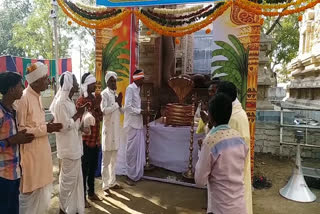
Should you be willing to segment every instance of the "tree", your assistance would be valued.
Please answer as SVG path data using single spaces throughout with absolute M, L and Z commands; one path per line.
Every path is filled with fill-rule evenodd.
M 221 47 L 221 49 L 217 49 L 212 52 L 212 56 L 214 57 L 218 56 L 222 56 L 226 58 L 226 60 L 214 60 L 210 66 L 215 67 L 220 66 L 214 71 L 213 75 L 221 73 L 229 74 L 222 79 L 224 79 L 232 82 L 237 86 L 239 99 L 242 104 L 245 110 L 246 101 L 247 87 L 248 65 L 249 49 L 245 49 L 243 45 L 237 37 L 231 34 L 227 36 L 232 44 L 222 41 L 215 41 L 216 44 Z
M 19 56 L 23 55 L 24 52 L 22 48 L 16 47 L 12 41 L 11 41 L 13 37 L 13 33 L 12 29 L 15 24 L 20 22 L 25 19 L 28 15 L 30 13 L 31 9 L 30 1 L 28 0 L 20 1 L 22 0 L 2 0 L 1 2 L 0 12 L 1 16 L 0 23 L 0 55 L 10 55 Z
M 32 58 L 38 58 L 39 56 L 50 59 L 54 58 L 55 54 L 54 42 L 53 21 L 49 16 L 52 8 L 51 1 L 43 0 L 33 0 L 32 11 L 26 19 L 16 24 L 13 29 L 13 37 L 12 42 L 16 48 L 22 49 L 24 52 L 24 56 Z M 72 40 L 76 40 L 80 43 L 84 45 L 89 42 L 87 41 L 92 38 L 93 31 L 75 24 L 68 25 L 68 17 L 64 14 L 60 8 L 58 10 L 58 16 L 57 23 L 58 29 L 59 57 L 69 57 L 70 53 L 69 52 Z M 90 54 L 84 53 L 87 58 Z
M 262 30 L 265 33 L 269 32 L 269 34 L 274 40 L 272 44 L 271 50 L 268 55 L 270 59 L 271 68 L 273 72 L 277 71 L 278 81 L 281 82 L 288 82 L 288 72 L 287 67 L 290 62 L 297 56 L 299 48 L 299 25 L 298 18 L 300 14 L 294 14 L 284 17 L 280 18 L 274 17 L 267 17 L 264 25 Z

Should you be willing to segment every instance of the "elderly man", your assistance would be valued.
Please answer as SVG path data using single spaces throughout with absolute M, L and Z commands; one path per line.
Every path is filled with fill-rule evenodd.
M 145 162 L 145 144 L 143 126 L 143 119 L 141 105 L 140 89 L 144 82 L 144 74 L 142 70 L 136 70 L 133 75 L 133 83 L 128 86 L 126 90 L 125 102 L 124 123 L 124 127 L 126 131 L 127 137 L 126 160 L 127 175 L 129 179 L 126 181 L 130 185 L 134 185 L 134 182 L 140 180 L 143 175 Z
M 87 192 L 87 183 L 88 185 L 88 198 L 92 201 L 100 201 L 101 199 L 96 195 L 94 185 L 95 173 L 98 166 L 98 156 L 100 144 L 100 123 L 102 120 L 102 113 L 100 107 L 101 99 L 101 95 L 95 94 L 96 84 L 96 78 L 90 73 L 86 73 L 82 76 L 81 83 L 82 83 L 81 90 L 81 97 L 77 101 L 76 107 L 79 108 L 84 105 L 89 104 L 87 109 L 90 113 L 95 119 L 95 124 L 92 126 L 90 126 L 90 134 L 85 134 L 82 136 L 83 144 L 82 169 L 83 173 L 85 207 L 91 207 L 86 198 Z
M 249 152 L 246 159 L 244 170 L 245 197 L 247 209 L 248 214 L 253 214 L 252 203 L 252 196 L 251 173 L 251 168 L 250 159 L 251 155 L 250 144 L 250 138 L 249 123 L 248 118 L 246 113 L 243 109 L 241 104 L 237 98 L 237 89 L 235 85 L 231 82 L 225 81 L 220 84 L 217 91 L 219 93 L 223 93 L 227 95 L 231 98 L 232 102 L 232 114 L 230 119 L 229 124 L 232 129 L 237 130 L 245 141 L 249 149 Z
M 120 143 L 120 137 L 122 130 L 120 122 L 120 116 L 122 112 L 122 92 L 118 95 L 116 94 L 117 86 L 116 82 L 117 80 L 117 74 L 112 71 L 108 71 L 105 77 L 107 88 L 101 92 L 102 97 L 101 108 L 103 115 L 102 142 L 102 155 L 103 159 L 102 164 L 102 180 L 103 182 L 102 187 L 106 195 L 110 195 L 109 189 L 121 189 L 121 186 L 116 182 L 115 169 L 118 151 Z
M 19 191 L 21 171 L 20 166 L 19 144 L 31 143 L 34 138 L 34 134 L 29 134 L 24 130 L 17 132 L 16 113 L 13 103 L 17 100 L 21 98 L 23 90 L 22 82 L 22 78 L 20 74 L 12 72 L 5 72 L 0 74 L 0 92 L 2 95 L 2 99 L 0 102 L 0 188 L 1 192 L 0 197 L 0 209 L 2 214 L 19 214 Z
M 20 145 L 21 162 L 20 162 L 23 174 L 22 173 L 20 202 L 20 214 L 44 214 L 48 207 L 51 197 L 51 193 L 53 178 L 53 171 L 51 149 L 48 139 L 48 133 L 59 132 L 63 125 L 59 123 L 46 123 L 45 118 L 45 113 L 41 101 L 40 93 L 48 88 L 48 70 L 47 66 L 40 62 L 36 62 L 27 68 L 26 80 L 28 81 L 28 87 L 23 91 L 23 95 L 18 103 L 17 112 L 18 125 L 20 130 L 26 129 L 28 133 L 32 133 L 36 138 L 29 144 Z
M 80 130 L 81 126 L 80 120 L 85 110 L 85 105 L 77 110 L 72 98 L 75 92 L 79 91 L 79 86 L 75 77 L 72 73 L 67 71 L 60 76 L 60 85 L 61 87 L 56 95 L 54 100 L 50 107 L 50 109 L 54 116 L 56 122 L 62 123 L 63 127 L 60 133 L 56 133 L 57 155 L 60 160 L 61 158 L 61 168 L 59 180 L 59 188 L 60 214 L 74 214 L 76 213 L 83 214 L 85 205 L 84 201 L 83 178 L 82 176 L 81 159 L 83 152 L 81 134 Z

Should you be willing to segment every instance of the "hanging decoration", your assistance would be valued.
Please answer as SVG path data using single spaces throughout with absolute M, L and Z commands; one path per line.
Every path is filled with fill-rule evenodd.
M 71 0 L 57 0 L 58 4 L 66 15 L 70 17 L 71 20 L 80 25 L 93 29 L 112 28 L 120 23 L 126 17 L 134 13 L 136 17 L 142 21 L 149 29 L 159 34 L 167 36 L 178 37 L 193 33 L 209 25 L 220 16 L 233 4 L 235 4 L 241 8 L 257 15 L 272 16 L 285 16 L 295 13 L 299 13 L 313 7 L 320 2 L 320 0 L 293 0 L 288 3 L 284 0 L 259 0 L 254 2 L 251 0 L 226 0 L 213 5 L 204 6 L 202 5 L 198 5 L 186 8 L 178 8 L 174 9 L 162 8 L 145 8 L 139 9 L 110 8 L 99 6 L 90 6 L 77 1 L 75 2 Z M 206 29 L 207 34 L 211 33 L 211 29 Z M 260 19 L 260 25 L 264 23 L 264 19 Z

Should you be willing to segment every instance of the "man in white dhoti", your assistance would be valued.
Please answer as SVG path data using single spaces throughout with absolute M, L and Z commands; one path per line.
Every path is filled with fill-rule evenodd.
M 81 130 L 80 120 L 84 112 L 85 107 L 80 108 L 77 110 L 72 98 L 75 92 L 79 91 L 79 86 L 75 77 L 72 73 L 67 71 L 60 76 L 60 89 L 56 95 L 54 100 L 50 107 L 50 109 L 55 118 L 55 122 L 60 122 L 63 126 L 61 132 L 56 134 L 57 155 L 60 160 L 61 158 L 61 168 L 59 180 L 59 188 L 60 214 L 74 214 L 76 213 L 83 214 L 85 209 L 83 181 L 81 163 L 81 157 L 83 154 Z
M 136 70 L 133 75 L 133 83 L 128 86 L 126 90 L 125 100 L 124 125 L 124 129 L 126 130 L 127 138 L 126 160 L 127 174 L 128 178 L 127 183 L 131 185 L 135 184 L 133 182 L 140 180 L 143 175 L 145 162 L 145 144 L 143 126 L 143 119 L 141 105 L 140 89 L 143 84 L 144 80 L 144 74 L 142 70 Z
M 44 214 L 48 208 L 50 203 L 53 178 L 53 172 L 51 148 L 48 139 L 48 133 L 59 132 L 63 125 L 59 123 L 46 123 L 45 118 L 45 113 L 42 106 L 40 93 L 48 88 L 48 67 L 40 62 L 36 62 L 27 68 L 27 72 L 26 79 L 29 85 L 24 91 L 22 96 L 17 105 L 17 117 L 19 130 L 25 130 L 35 136 L 34 140 L 30 143 L 21 145 L 20 150 L 21 159 L 20 163 L 22 171 L 21 188 L 19 211 L 20 214 Z
M 122 130 L 120 122 L 120 116 L 122 112 L 122 92 L 118 96 L 116 93 L 117 86 L 116 84 L 117 78 L 117 74 L 112 71 L 107 71 L 105 78 L 107 88 L 103 90 L 101 94 L 102 98 L 101 106 L 101 110 L 103 113 L 102 141 L 102 182 L 103 180 L 102 187 L 106 196 L 111 194 L 110 193 L 109 189 L 120 189 L 122 188 L 116 181 L 115 169 L 118 151 L 120 143 L 120 137 Z

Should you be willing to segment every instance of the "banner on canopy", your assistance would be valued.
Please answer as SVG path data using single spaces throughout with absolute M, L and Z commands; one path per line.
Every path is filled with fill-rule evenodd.
M 5 71 L 16 72 L 20 73 L 23 77 L 25 80 L 26 71 L 27 67 L 32 63 L 38 62 L 38 61 L 43 63 L 47 65 L 48 67 L 48 76 L 49 76 L 51 80 L 56 74 L 56 65 L 55 60 L 43 59 L 32 59 L 19 57 L 9 56 L 0 56 L 0 73 Z M 58 63 L 59 69 L 59 75 L 64 72 L 68 71 L 72 72 L 72 62 L 71 58 L 62 58 L 64 59 L 59 59 Z
M 219 0 L 141 0 L 143 1 L 135 0 L 97 0 L 95 4 L 109 7 L 130 7 L 147 6 L 166 5 L 180 4 L 199 3 L 210 2 L 217 1 Z

